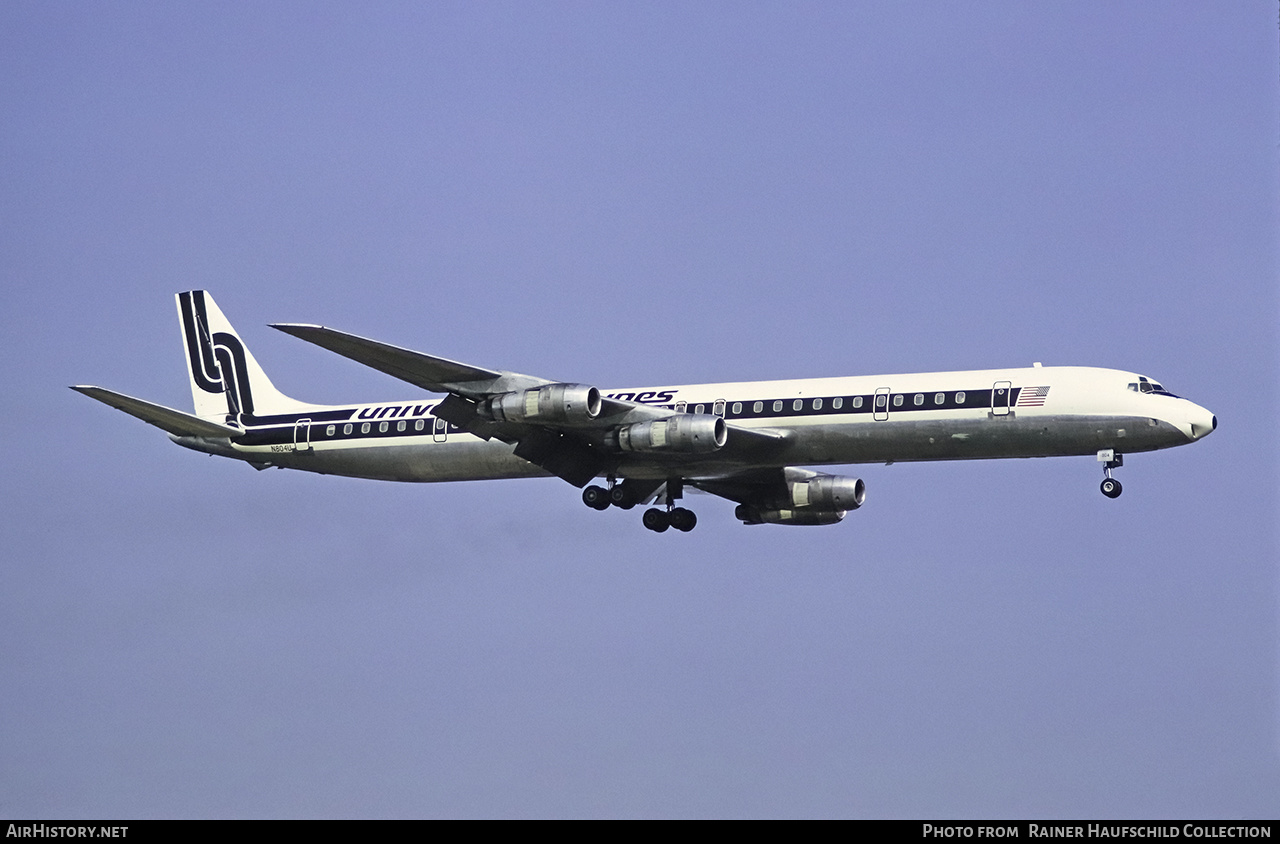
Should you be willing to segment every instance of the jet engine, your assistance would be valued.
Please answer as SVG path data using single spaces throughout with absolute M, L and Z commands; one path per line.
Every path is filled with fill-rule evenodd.
M 811 508 L 815 510 L 836 511 L 846 511 L 858 509 L 865 500 L 865 483 L 860 479 L 829 475 L 819 475 L 807 480 L 787 484 L 789 495 L 789 504 L 796 508 Z
M 585 424 L 599 416 L 602 408 L 601 394 L 597 388 L 585 385 L 559 383 L 522 391 L 508 393 L 490 398 L 484 404 L 486 414 L 495 421 L 570 424 Z
M 835 524 L 843 520 L 846 514 L 845 510 L 785 509 L 760 509 L 743 504 L 735 508 L 735 517 L 747 525 L 764 524 L 802 525 L 806 526 Z
M 784 482 L 761 495 L 751 498 L 736 508 L 735 516 L 746 524 L 826 525 L 840 522 L 849 511 L 859 508 L 865 502 L 865 484 L 861 479 L 813 473 L 795 469 L 787 469 Z
M 624 451 L 635 452 L 652 452 L 707 453 L 715 451 L 724 446 L 727 440 L 728 429 L 723 417 L 695 414 L 676 414 L 665 419 L 642 422 L 620 427 L 611 439 L 616 441 L 617 447 Z

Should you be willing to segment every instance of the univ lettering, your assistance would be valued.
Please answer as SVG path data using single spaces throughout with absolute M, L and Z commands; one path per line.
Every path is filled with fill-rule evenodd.
M 356 418 L 361 419 L 403 418 L 409 416 L 423 416 L 433 405 L 407 405 L 402 407 L 398 406 L 375 408 L 364 408 L 360 410 Z

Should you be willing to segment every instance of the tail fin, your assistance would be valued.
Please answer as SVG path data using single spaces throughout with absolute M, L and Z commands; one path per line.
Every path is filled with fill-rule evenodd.
M 230 424 L 251 425 L 257 417 L 305 409 L 312 406 L 288 398 L 276 389 L 208 293 L 204 291 L 189 291 L 176 296 L 196 415 L 202 418 Z

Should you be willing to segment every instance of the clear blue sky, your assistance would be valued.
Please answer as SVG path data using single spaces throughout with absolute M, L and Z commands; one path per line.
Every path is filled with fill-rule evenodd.
M 220 4 L 0 3 L 0 384 L 0 816 L 1009 816 L 1274 817 L 1280 814 L 1277 501 L 1277 6 L 1271 2 Z M 1142 371 L 1218 414 L 1220 429 L 1203 443 L 1128 460 L 1121 500 L 1103 499 L 1092 458 L 854 467 L 869 485 L 867 506 L 833 528 L 741 527 L 721 499 L 691 498 L 702 522 L 689 536 L 645 532 L 636 512 L 593 513 L 559 480 L 408 486 L 266 471 L 177 449 L 155 430 L 65 389 L 92 382 L 179 407 L 191 406 L 171 294 L 209 288 L 280 388 L 318 403 L 414 397 L 413 388 L 263 327 L 270 321 L 315 321 L 468 362 L 607 386 L 1077 363 Z

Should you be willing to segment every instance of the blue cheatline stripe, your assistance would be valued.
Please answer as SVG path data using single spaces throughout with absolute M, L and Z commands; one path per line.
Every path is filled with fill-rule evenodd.
M 727 401 L 725 416 L 726 420 L 743 419 L 784 418 L 872 413 L 875 394 L 858 395 L 795 397 Z M 891 413 L 900 412 L 918 412 L 935 410 L 974 409 L 990 408 L 993 390 L 989 388 L 976 390 L 950 390 L 914 391 L 907 393 L 889 393 L 886 410 Z M 686 405 L 686 412 L 692 412 L 699 404 L 708 413 L 715 402 L 691 402 Z M 1014 387 L 1009 390 L 1010 404 L 1015 403 L 1022 388 Z M 733 404 L 741 404 L 742 408 L 737 414 L 732 411 Z M 913 400 L 918 395 L 922 396 L 922 404 L 917 406 Z M 756 402 L 761 402 L 763 408 L 758 412 L 753 409 Z M 675 404 L 664 404 L 657 406 L 674 410 Z M 832 406 L 835 399 L 841 399 L 841 408 Z M 814 400 L 821 401 L 821 408 L 813 409 Z M 902 397 L 902 405 L 893 404 L 898 397 Z M 854 399 L 861 399 L 860 406 L 854 407 Z M 781 402 L 780 410 L 774 410 L 775 402 Z M 797 400 L 802 402 L 799 410 L 794 407 Z M 965 400 L 957 402 L 957 396 L 962 394 Z M 943 396 L 942 402 L 935 401 L 938 394 Z
M 343 442 L 411 436 L 427 436 L 434 433 L 434 417 L 427 415 L 436 404 L 410 403 L 359 408 L 345 408 L 314 413 L 295 413 L 251 418 L 252 427 L 235 442 L 251 446 L 293 444 L 295 424 L 304 419 L 311 419 L 311 442 Z M 873 413 L 875 394 L 806 397 L 798 411 L 794 406 L 797 397 L 746 400 L 726 403 L 726 420 L 779 419 L 866 414 Z M 921 391 L 888 394 L 888 414 L 963 409 L 978 410 L 991 408 L 992 389 L 975 390 Z M 1016 402 L 1022 388 L 1014 387 L 1009 390 L 1010 410 Z M 714 406 L 714 401 L 688 404 L 686 413 L 701 403 L 705 412 Z M 461 429 L 451 423 L 447 428 L 450 434 L 459 433 Z M 739 414 L 731 412 L 735 402 L 743 405 Z M 756 413 L 752 407 L 757 400 L 762 403 L 762 410 Z M 420 419 L 425 423 L 422 431 L 416 430 L 415 423 Z M 655 405 L 674 412 L 675 404 Z M 896 396 L 903 396 L 903 404 L 895 406 L 893 402 Z M 923 396 L 921 406 L 914 405 L 915 395 Z M 843 400 L 840 408 L 832 407 L 835 398 Z M 862 398 L 861 407 L 853 407 L 854 398 Z M 398 431 L 399 421 L 406 421 L 406 430 Z M 334 435 L 327 434 L 328 424 L 334 424 Z M 813 409 L 814 400 L 822 401 L 822 408 Z M 773 410 L 774 402 L 781 402 L 781 410 Z M 345 433 L 345 424 L 351 424 L 351 433 Z M 380 430 L 383 421 L 387 423 L 387 431 Z M 943 402 L 935 401 L 938 394 L 943 395 Z M 956 401 L 959 394 L 964 394 L 964 401 Z M 369 432 L 362 430 L 367 423 Z
M 257 446 L 292 444 L 297 421 L 311 418 L 309 441 L 313 443 L 322 442 L 355 441 L 404 437 L 425 437 L 434 435 L 435 417 L 389 421 L 358 421 L 351 418 L 354 409 L 345 410 L 340 422 L 330 422 L 319 420 L 314 416 L 301 415 L 290 424 L 251 429 L 235 440 L 238 445 Z M 460 434 L 460 429 L 453 425 L 448 425 L 449 434 Z M 399 430 L 399 421 L 405 422 L 405 430 Z M 424 423 L 420 431 L 416 426 L 418 420 Z M 347 425 L 351 425 L 351 433 L 344 432 Z M 334 428 L 334 434 L 327 433 L 329 426 Z M 384 422 L 387 427 L 386 431 L 380 430 Z M 362 430 L 366 424 L 369 428 L 368 433 Z

